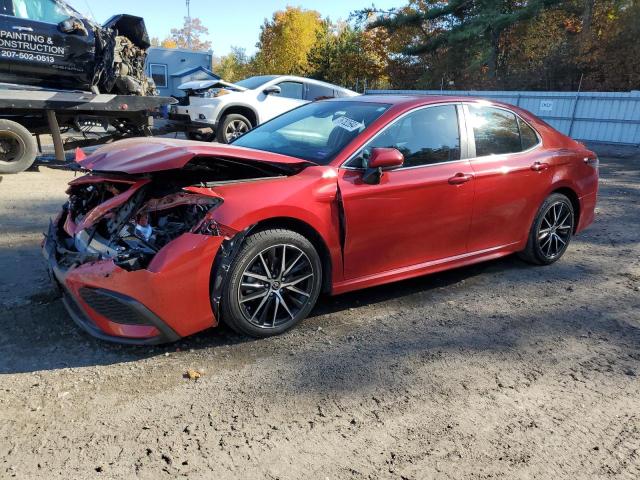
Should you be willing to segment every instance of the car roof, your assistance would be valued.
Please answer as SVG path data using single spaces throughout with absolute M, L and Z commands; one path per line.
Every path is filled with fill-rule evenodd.
M 478 103 L 489 106 L 494 106 L 507 109 L 519 113 L 527 113 L 519 107 L 509 104 L 480 97 L 421 94 L 410 95 L 406 94 L 367 94 L 356 97 L 328 99 L 324 101 L 352 101 L 373 103 L 388 104 L 398 108 L 409 108 L 433 104 L 444 103 Z M 530 112 L 527 116 L 531 116 Z
M 349 100 L 354 101 L 374 103 L 383 103 L 395 105 L 416 105 L 449 102 L 449 103 L 453 102 L 483 100 L 478 98 L 470 97 L 458 97 L 442 95 L 427 95 L 385 94 L 374 94 L 370 95 L 366 94 Z M 332 99 L 326 101 L 339 101 L 344 99 Z
M 275 80 L 288 79 L 297 81 L 310 83 L 318 85 L 322 85 L 328 87 L 338 90 L 355 93 L 351 90 L 347 88 L 343 87 L 323 81 L 311 78 L 292 75 L 274 75 L 269 81 Z

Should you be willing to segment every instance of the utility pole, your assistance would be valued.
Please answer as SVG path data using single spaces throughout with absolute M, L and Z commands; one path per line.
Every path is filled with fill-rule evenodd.
M 190 10 L 190 0 L 186 0 L 187 14 L 187 44 L 189 49 L 192 49 L 191 21 Z

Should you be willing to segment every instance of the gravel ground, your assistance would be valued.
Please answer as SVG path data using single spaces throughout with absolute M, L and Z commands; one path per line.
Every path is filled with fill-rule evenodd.
M 167 347 L 146 348 L 113 346 L 88 337 L 73 324 L 50 288 L 39 249 L 42 230 L 64 199 L 64 186 L 73 174 L 48 168 L 7 177 L 0 184 L 0 478 L 128 478 L 407 479 L 580 479 L 584 478 L 637 479 L 640 473 L 640 155 L 623 159 L 603 158 L 598 221 L 574 241 L 563 259 L 551 267 L 531 267 L 512 257 L 484 264 L 322 300 L 310 318 L 284 336 L 258 341 L 242 338 L 223 329 L 207 331 Z M 182 377 L 189 368 L 204 372 L 198 381 Z

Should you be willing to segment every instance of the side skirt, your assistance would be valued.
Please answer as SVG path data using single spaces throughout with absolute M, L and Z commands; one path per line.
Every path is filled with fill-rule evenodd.
M 366 276 L 335 283 L 330 294 L 335 295 L 345 293 L 351 291 L 375 286 L 451 269 L 474 264 L 502 257 L 517 252 L 521 242 L 515 242 L 510 244 L 479 251 L 467 253 L 461 255 L 400 268 L 373 275 Z

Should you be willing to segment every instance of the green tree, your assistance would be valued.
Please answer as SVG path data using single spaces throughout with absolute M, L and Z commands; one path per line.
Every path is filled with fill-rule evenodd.
M 413 56 L 420 55 L 437 55 L 443 52 L 450 58 L 455 53 L 465 52 L 469 66 L 476 67 L 481 63 L 490 79 L 499 75 L 503 53 L 501 42 L 503 32 L 517 24 L 532 18 L 545 9 L 559 3 L 561 0 L 451 0 L 447 1 L 414 1 L 409 10 L 388 12 L 372 23 L 372 27 L 385 27 L 391 32 L 406 28 L 412 28 L 422 33 L 402 48 L 402 53 Z
M 252 62 L 252 59 L 247 56 L 245 49 L 232 46 L 230 53 L 218 59 L 214 62 L 212 67 L 215 73 L 219 75 L 223 79 L 229 82 L 235 82 L 252 75 L 254 66 Z
M 388 60 L 387 44 L 388 40 L 385 30 L 377 29 L 368 31 L 356 26 L 346 23 L 342 23 L 335 25 L 326 20 L 318 34 L 315 43 L 308 56 L 310 74 L 315 78 L 350 87 L 364 87 L 365 84 L 382 83 L 386 81 L 386 71 Z

